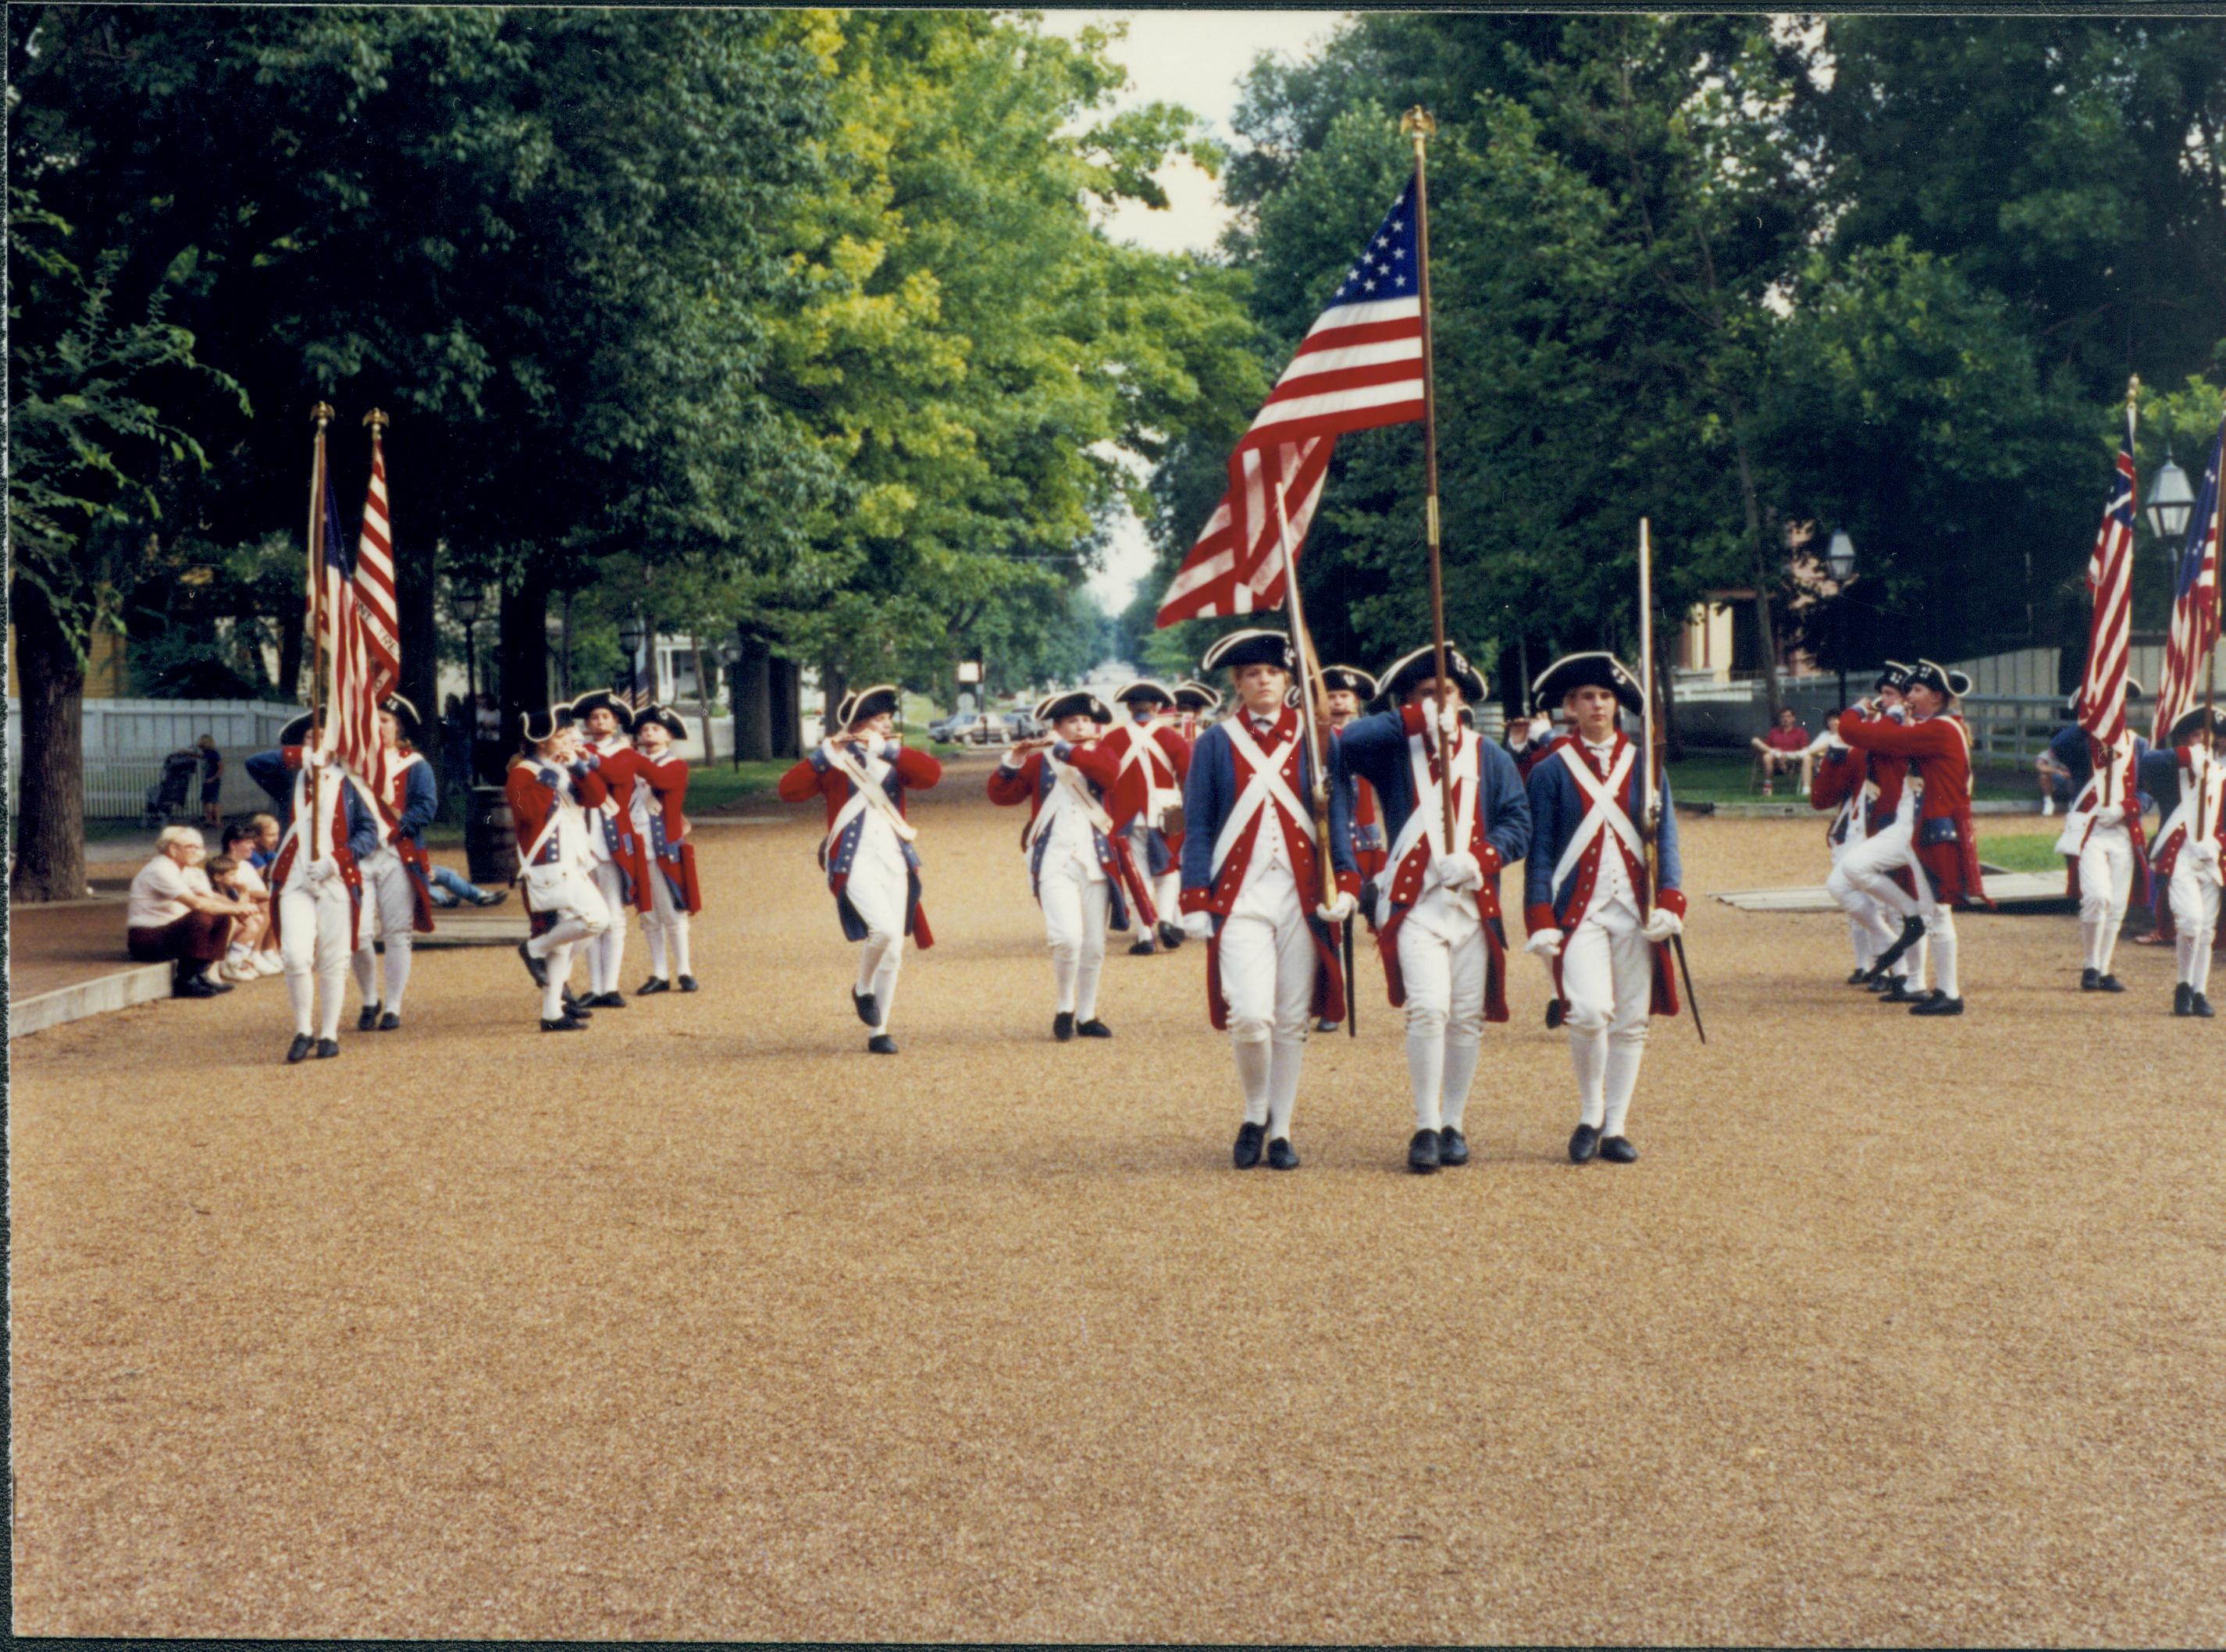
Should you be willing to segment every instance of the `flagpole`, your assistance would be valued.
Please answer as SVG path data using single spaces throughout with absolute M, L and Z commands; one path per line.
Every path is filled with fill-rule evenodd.
M 2106 807 L 2110 804 L 2119 758 L 2119 745 L 2115 742 L 2105 749 L 2096 739 L 2096 744 L 2104 766 L 2103 779 L 2098 793 L 2101 803 Z M 2129 459 L 2134 451 L 2137 432 L 2139 376 L 2129 376 L 2126 401 L 2127 428 L 2127 452 Z M 2137 505 L 2137 499 L 2129 496 L 2129 510 Z M 2120 741 L 2124 740 L 2121 715 Z M 2096 599 L 2098 603 L 2103 599 L 2098 590 Z M 2130 556 L 2130 542 L 2127 551 Z
M 1440 757 L 1442 839 L 1446 853 L 1454 853 L 1466 847 L 1453 843 L 1453 824 L 1447 724 L 1449 690 L 1443 593 L 1431 299 L 1428 226 L 1427 143 L 1438 129 L 1433 117 L 1419 104 L 1401 118 L 1400 133 L 1411 137 L 1415 151 L 1417 251 L 1421 331 L 1426 483 L 1426 529 L 1434 674 L 1437 688 L 1435 715 Z
M 2220 759 L 2216 700 L 2216 666 L 2222 636 L 2226 636 L 2226 424 L 2222 424 L 2214 496 L 2212 543 L 2208 560 L 2212 573 L 2210 601 L 2213 610 L 2213 637 L 2205 655 L 2204 712 L 2209 740 L 2205 763 L 2197 777 L 2196 809 L 2188 826 L 2188 847 L 2191 848 L 2204 821 L 2212 773 Z M 2201 638 L 2200 617 L 2198 613 L 2190 615 L 2191 641 Z M 2199 583 L 2205 559 L 2198 550 L 2197 577 Z
M 304 758 L 309 767 L 310 829 L 308 852 L 312 861 L 318 857 L 317 836 L 322 823 L 320 751 L 329 731 L 326 727 L 325 579 L 322 558 L 327 426 L 336 415 L 329 404 L 320 400 L 311 410 L 315 424 L 308 539 L 308 563 L 312 600 L 312 673 L 311 721 L 317 739 Z

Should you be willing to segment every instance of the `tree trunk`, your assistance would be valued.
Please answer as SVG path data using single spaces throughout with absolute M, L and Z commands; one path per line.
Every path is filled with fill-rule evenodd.
M 800 669 L 797 663 L 785 658 L 771 660 L 768 670 L 770 692 L 768 697 L 772 716 L 773 755 L 778 759 L 800 759 L 804 754 L 802 728 Z
M 506 588 L 500 602 L 496 666 L 499 703 L 502 708 L 501 742 L 507 747 L 518 740 L 523 713 L 546 709 L 551 700 L 549 683 L 547 621 L 550 589 L 547 579 L 529 564 L 515 588 Z
M 437 631 L 435 609 L 436 554 L 433 547 L 406 537 L 396 545 L 397 601 L 401 655 L 400 693 L 417 709 L 423 724 L 420 750 L 441 780 L 444 753 L 436 733 L 441 712 L 437 686 Z
M 1777 575 L 1772 569 L 1750 459 L 1743 435 L 1736 434 L 1742 411 L 1735 397 L 1733 403 L 1735 451 L 1747 532 L 1754 551 L 1755 600 L 1770 725 L 1775 726 L 1783 701 L 1777 670 L 1777 644 L 1771 594 Z
M 845 681 L 841 669 L 830 662 L 823 662 L 821 670 L 824 704 L 821 723 L 823 732 L 830 734 L 836 732 L 836 712 L 845 692 Z
M 743 629 L 737 633 L 742 654 L 730 675 L 728 696 L 735 713 L 737 761 L 766 761 L 780 754 L 774 744 L 773 662 L 763 640 Z
M 289 602 L 289 611 L 277 620 L 279 637 L 279 668 L 276 688 L 279 700 L 294 704 L 304 704 L 302 681 L 306 652 L 305 624 L 296 602 Z
M 699 714 L 703 727 L 703 740 L 705 765 L 714 760 L 715 748 L 709 684 L 699 635 L 690 632 L 690 651 L 698 691 Z
M 82 703 L 85 683 L 84 664 L 42 592 L 29 580 L 16 580 L 12 586 L 12 605 L 21 702 L 21 778 L 16 791 L 17 840 L 10 894 L 16 902 L 79 899 L 86 893 L 84 828 Z
M 1657 703 L 1662 721 L 1665 757 L 1670 762 L 1682 761 L 1684 754 L 1676 719 L 1671 670 L 1668 663 L 1666 649 L 1662 645 L 1658 626 L 1653 662 L 1657 682 L 1653 687 L 1658 696 Z

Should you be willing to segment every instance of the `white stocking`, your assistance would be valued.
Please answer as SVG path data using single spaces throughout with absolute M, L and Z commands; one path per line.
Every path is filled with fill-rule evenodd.
M 1269 1115 L 1272 1065 L 1271 1047 L 1266 1038 L 1232 1038 L 1232 1050 L 1243 1103 L 1243 1120 L 1250 1124 L 1266 1124 Z
M 1441 1112 L 1442 1127 L 1460 1131 L 1464 1127 L 1465 1111 L 1472 1082 L 1480 1058 L 1480 1044 L 1449 1037 L 1445 1046 Z
M 1303 1034 L 1295 1039 L 1278 1038 L 1271 1043 L 1269 1120 L 1269 1140 L 1288 1139 L 1300 1080 L 1305 1047 Z
M 402 1013 L 404 995 L 412 964 L 412 935 L 405 931 L 399 933 L 391 933 L 386 937 L 384 969 L 385 983 L 385 1010 L 398 1018 Z

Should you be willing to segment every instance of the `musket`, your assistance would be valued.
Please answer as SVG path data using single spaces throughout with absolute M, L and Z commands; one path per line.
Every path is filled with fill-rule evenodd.
M 1645 871 L 1649 902 L 1654 899 L 1658 883 L 1658 838 L 1663 813 L 1658 778 L 1665 754 L 1657 740 L 1666 741 L 1666 720 L 1656 717 L 1656 679 L 1654 669 L 1650 520 L 1642 517 L 1639 526 L 1639 565 L 1642 688 L 1642 795 L 1644 800 L 1641 833 L 1645 848 Z M 1681 932 L 1670 937 L 1700 1042 L 1706 1044 L 1705 1029 L 1694 990 Z
M 1283 572 L 1291 645 L 1299 670 L 1301 688 L 1299 714 L 1301 735 L 1311 771 L 1311 797 L 1323 907 L 1333 906 L 1339 896 L 1331 846 L 1329 778 L 1320 728 L 1326 717 L 1326 698 L 1320 681 L 1319 663 L 1306 622 L 1295 559 L 1285 553 Z M 1357 994 L 1352 969 L 1352 919 L 1339 925 L 1345 965 L 1345 1020 L 1350 1032 L 1357 1018 Z M 1288 518 L 1284 516 L 1285 543 L 1288 544 Z

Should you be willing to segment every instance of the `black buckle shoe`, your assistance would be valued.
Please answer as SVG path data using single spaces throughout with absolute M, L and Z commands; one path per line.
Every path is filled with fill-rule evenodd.
M 398 1030 L 402 1023 L 398 1013 L 390 1012 L 383 1014 L 377 1024 L 377 1030 L 383 1032 Z
M 1149 937 L 1141 938 L 1131 944 L 1128 949 L 1128 954 L 1133 956 L 1153 956 L 1156 950 L 1154 943 Z
M 562 1000 L 563 1011 L 565 1015 L 585 1022 L 592 1019 L 591 1000 L 576 997 L 568 987 L 563 989 Z
M 1638 1154 L 1635 1147 L 1625 1136 L 1619 1135 L 1603 1138 L 1599 1144 L 1599 1157 L 1605 1161 L 1620 1164 L 1630 1164 L 1637 1161 Z
M 1470 1153 L 1462 1132 L 1455 1128 L 1445 1127 L 1439 1133 L 1439 1163 L 1445 1166 L 1458 1166 L 1469 1162 Z
M 1246 1121 L 1241 1127 L 1232 1149 L 1232 1161 L 1234 1167 L 1239 1170 L 1250 1169 L 1258 1165 L 1262 1157 L 1265 1134 L 1265 1124 Z
M 875 996 L 873 993 L 859 993 L 854 988 L 852 994 L 854 1007 L 861 1021 L 870 1028 L 879 1025 L 881 1018 Z
M 1854 986 L 1863 986 L 1869 984 L 1869 975 L 1867 969 L 1855 969 L 1848 978 L 1848 984 Z
M 1558 1030 L 1563 1023 L 1564 1009 L 1562 1001 L 1557 997 L 1548 1000 L 1544 1014 L 1544 1025 L 1548 1030 Z
M 625 1008 L 629 1007 L 626 999 L 614 989 L 592 996 L 588 1001 L 595 1007 L 612 1008 Z
M 1960 997 L 1949 998 L 1941 990 L 1936 989 L 1911 1007 L 1910 1013 L 1914 1016 L 1929 1017 L 1959 1016 L 1963 1013 L 1963 1002 Z
M 869 1052 L 882 1055 L 894 1055 L 900 1052 L 893 1038 L 884 1032 L 869 1038 L 867 1048 Z
M 684 993 L 694 993 L 699 990 L 699 984 L 691 975 L 682 975 L 677 979 L 677 988 Z
M 1287 1171 L 1300 1167 L 1301 1162 L 1288 1138 L 1276 1138 L 1267 1144 L 1266 1162 L 1270 1170 Z
M 2201 993 L 2196 993 L 2191 997 L 2191 1007 L 2193 1016 L 2202 1019 L 2211 1019 L 2215 1017 L 2215 1012 L 2206 995 Z
M 1921 915 L 1912 915 L 1904 919 L 1899 937 L 1874 963 L 1869 973 L 1873 980 L 1882 978 L 1925 933 L 1924 921 Z
M 544 1032 L 565 1032 L 584 1030 L 588 1024 L 576 1016 L 569 1013 L 554 1020 L 541 1019 L 540 1028 Z
M 1568 1153 L 1572 1163 L 1583 1164 L 1595 1157 L 1599 1150 L 1600 1133 L 1598 1128 L 1580 1122 L 1573 1134 L 1568 1143 Z
M 1171 951 L 1180 947 L 1186 937 L 1184 932 L 1180 924 L 1163 919 L 1157 924 L 1157 934 L 1161 945 L 1167 950 Z
M 315 1058 L 323 1059 L 336 1058 L 340 1052 L 340 1046 L 335 1039 L 321 1039 L 317 1041 L 314 1052 Z
M 381 1015 L 381 1005 L 376 1001 L 365 1004 L 360 1009 L 357 1023 L 357 1031 L 368 1032 L 377 1029 Z
M 2191 1004 L 2193 994 L 2192 988 L 2185 982 L 2176 983 L 2173 994 L 2172 1014 L 2177 1017 L 2191 1017 L 2193 1013 Z
M 1921 995 L 1909 991 L 1906 977 L 1891 977 L 1886 989 L 1878 994 L 1878 1001 L 1891 1004 L 1908 1004 L 1921 1001 Z
M 531 954 L 529 942 L 520 942 L 516 950 L 528 970 L 530 976 L 537 986 L 545 988 L 548 982 L 545 961 Z
M 1059 1012 L 1055 1014 L 1053 1032 L 1055 1040 L 1061 1042 L 1070 1041 L 1075 1034 L 1075 1019 L 1072 1012 Z
M 1110 1039 L 1114 1036 L 1111 1029 L 1103 1020 L 1094 1018 L 1082 1022 L 1074 1030 L 1078 1037 L 1090 1039 Z
M 2090 992 L 2102 989 L 2100 971 L 2092 967 L 2083 969 L 2080 983 L 2080 990 Z
M 1418 1174 L 1434 1173 L 1439 1169 L 1441 1162 L 1438 1132 L 1433 1129 L 1419 1129 L 1411 1138 L 1406 1162 L 1410 1172 Z
M 202 975 L 179 975 L 174 982 L 173 996 L 179 998 L 202 999 L 212 998 L 219 994 L 218 986 Z
M 2123 993 L 2127 989 L 2114 975 L 2105 974 L 2100 976 L 2097 985 L 2100 990 L 2108 993 Z
M 652 976 L 638 988 L 635 996 L 639 997 L 672 991 L 671 983 L 664 977 Z
M 296 1034 L 289 1045 L 284 1059 L 289 1064 L 296 1064 L 307 1058 L 315 1048 L 315 1039 L 308 1034 Z

